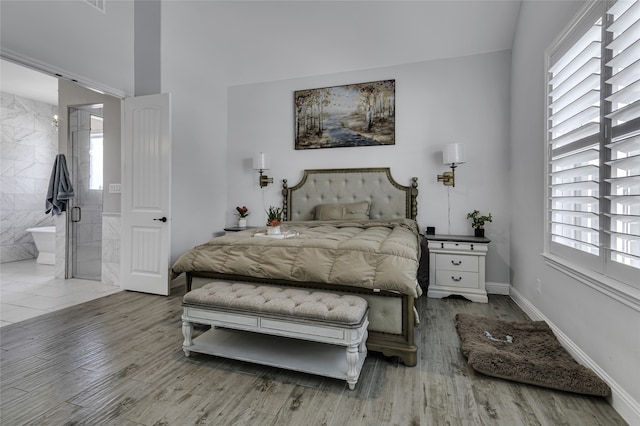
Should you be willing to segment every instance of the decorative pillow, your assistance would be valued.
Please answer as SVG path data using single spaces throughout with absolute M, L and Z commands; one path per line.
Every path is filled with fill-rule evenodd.
M 369 201 L 363 201 L 361 202 L 330 204 L 320 204 L 315 207 L 315 220 L 322 220 L 369 220 Z
M 369 220 L 369 215 L 370 205 L 368 201 L 364 201 L 360 202 L 349 203 L 344 205 L 343 219 L 356 220 Z
M 344 209 L 342 204 L 322 204 L 315 207 L 315 220 L 338 220 L 342 219 Z

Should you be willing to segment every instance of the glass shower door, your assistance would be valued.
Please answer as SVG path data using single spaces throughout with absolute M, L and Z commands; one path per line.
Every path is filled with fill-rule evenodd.
M 101 281 L 102 276 L 102 217 L 103 195 L 102 170 L 103 165 L 102 158 L 103 129 L 102 108 L 86 107 L 88 108 L 71 108 L 70 113 L 70 124 L 72 163 L 72 169 L 71 173 L 75 192 L 75 196 L 69 210 L 70 222 L 70 235 L 71 277 Z

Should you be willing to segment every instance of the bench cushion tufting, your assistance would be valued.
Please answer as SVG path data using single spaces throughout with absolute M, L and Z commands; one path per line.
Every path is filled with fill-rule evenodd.
M 320 291 L 235 282 L 215 281 L 187 293 L 183 299 L 183 303 L 187 305 L 207 306 L 265 314 L 272 314 L 282 316 L 303 318 L 343 324 L 359 324 L 363 319 L 368 307 L 367 301 L 361 297 Z

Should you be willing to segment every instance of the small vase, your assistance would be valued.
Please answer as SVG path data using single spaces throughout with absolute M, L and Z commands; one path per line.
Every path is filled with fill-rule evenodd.
M 281 233 L 281 231 L 280 226 L 268 226 L 267 229 L 267 235 L 280 235 Z
M 484 228 L 475 228 L 474 231 L 475 237 L 483 237 L 485 236 L 485 232 Z
M 247 226 L 247 220 L 243 218 L 239 218 L 237 226 L 240 228 L 246 228 Z

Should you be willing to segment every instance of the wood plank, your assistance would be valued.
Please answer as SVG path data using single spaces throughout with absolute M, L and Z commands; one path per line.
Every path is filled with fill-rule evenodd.
M 275 417 L 274 425 L 300 425 L 304 424 L 317 425 L 328 425 L 333 417 L 337 407 L 341 400 L 345 392 L 349 392 L 348 388 L 343 384 L 331 379 L 324 379 L 318 388 L 311 388 L 303 386 L 295 386 Z
M 375 386 L 375 380 L 377 377 L 377 366 L 379 357 L 374 353 L 369 353 L 363 366 L 358 383 L 355 389 L 343 392 L 336 409 L 330 424 L 360 424 L 369 414 L 368 408 L 360 402 L 373 397 L 370 393 L 379 391 Z
M 462 312 L 510 320 L 527 321 L 526 315 L 506 296 L 490 296 L 488 305 L 473 303 L 457 298 L 435 299 L 419 298 L 416 303 L 422 322 L 416 330 L 416 343 L 419 349 L 417 366 L 411 368 L 374 352 L 368 354 L 355 390 L 349 391 L 344 381 L 199 354 L 186 358 L 182 352 L 181 301 L 184 290 L 179 286 L 170 297 L 123 292 L 54 313 L 0 328 L 0 424 L 107 424 L 130 425 L 175 424 L 239 424 L 284 425 L 317 424 L 341 426 L 348 424 L 426 424 L 449 425 L 487 424 L 538 424 L 625 425 L 624 421 L 603 398 L 577 395 L 490 378 L 472 372 L 461 352 L 455 326 L 455 314 Z M 194 336 L 200 335 L 205 329 L 196 328 Z

